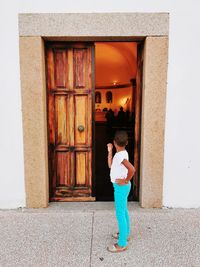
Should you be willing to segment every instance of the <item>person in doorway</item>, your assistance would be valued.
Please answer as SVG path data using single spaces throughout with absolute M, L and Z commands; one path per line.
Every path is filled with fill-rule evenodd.
M 126 121 L 126 126 L 129 126 L 130 118 L 130 111 L 128 108 L 125 113 Z
M 113 126 L 114 118 L 114 111 L 110 108 L 107 112 L 105 116 L 107 120 L 107 125 L 112 127 Z
M 117 119 L 119 127 L 120 126 L 124 126 L 125 122 L 125 117 L 126 119 L 125 113 L 122 106 L 121 108 L 120 106 L 120 109 L 118 113 Z
M 118 243 L 116 243 L 107 247 L 108 251 L 113 252 L 119 252 L 123 251 L 127 249 L 127 242 L 130 238 L 130 231 L 131 233 L 130 225 L 130 221 L 128 209 L 127 205 L 128 200 L 128 196 L 131 188 L 131 184 L 130 180 L 131 180 L 135 173 L 135 169 L 133 165 L 129 161 L 129 156 L 127 151 L 125 148 L 128 143 L 128 134 L 124 131 L 117 131 L 114 136 L 113 142 L 116 149 L 116 152 L 113 158 L 112 151 L 113 147 L 112 143 L 107 143 L 108 157 L 108 165 L 110 169 L 110 177 L 113 184 L 114 190 L 114 201 L 117 221 L 118 223 L 118 232 L 112 235 L 112 237 L 118 239 Z

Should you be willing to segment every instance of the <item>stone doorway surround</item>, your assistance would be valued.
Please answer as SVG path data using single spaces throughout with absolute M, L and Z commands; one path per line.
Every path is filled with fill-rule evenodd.
M 163 185 L 164 143 L 165 115 L 167 80 L 168 54 L 168 41 L 169 13 L 65 13 L 61 14 L 33 13 L 19 14 L 20 69 L 22 104 L 24 155 L 24 169 L 26 196 L 26 206 L 32 208 L 47 207 L 49 202 L 47 125 L 45 61 L 44 52 L 44 40 L 51 40 L 82 41 L 144 41 L 144 46 L 142 101 L 141 140 L 140 175 L 140 205 L 145 208 L 162 207 Z

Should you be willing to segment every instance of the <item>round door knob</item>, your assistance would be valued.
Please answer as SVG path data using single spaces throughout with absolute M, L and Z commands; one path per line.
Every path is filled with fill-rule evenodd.
M 78 128 L 78 129 L 79 132 L 83 132 L 84 130 L 84 126 L 83 125 L 79 125 Z

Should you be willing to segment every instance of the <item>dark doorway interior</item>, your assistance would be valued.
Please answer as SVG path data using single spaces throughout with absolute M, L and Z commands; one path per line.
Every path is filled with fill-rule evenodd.
M 119 129 L 122 130 L 122 129 L 127 131 L 129 136 L 129 142 L 126 148 L 129 154 L 129 160 L 133 165 L 133 160 L 134 156 L 133 151 L 134 142 L 133 144 L 134 136 L 134 120 L 125 126 L 115 125 L 109 125 L 106 123 L 95 122 L 96 144 L 96 151 L 95 155 L 96 175 L 95 174 L 96 180 L 96 201 L 113 201 L 113 187 L 110 181 L 110 175 L 109 177 L 110 170 L 107 164 L 107 143 L 113 142 L 113 138 L 115 131 Z M 133 200 L 133 191 L 132 189 L 129 195 L 129 200 Z M 117 150 L 113 149 L 113 156 L 116 151 Z M 130 182 L 133 183 L 133 181 Z

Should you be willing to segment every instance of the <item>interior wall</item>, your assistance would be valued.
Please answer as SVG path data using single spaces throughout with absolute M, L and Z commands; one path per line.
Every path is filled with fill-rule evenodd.
M 103 89 L 97 87 L 103 86 L 113 86 L 125 84 L 131 84 L 130 80 L 136 78 L 137 66 L 137 42 L 95 42 L 95 84 L 96 88 L 95 92 L 99 92 L 101 96 L 101 103 L 95 103 L 96 116 L 96 120 L 102 121 L 106 121 L 104 109 L 112 109 L 116 116 L 121 106 L 125 111 L 129 110 L 131 113 L 132 111 L 133 90 L 132 86 L 123 88 Z M 106 94 L 109 90 L 112 94 L 112 102 L 107 103 L 106 98 Z
M 130 83 L 130 79 L 134 79 L 136 77 L 137 63 L 137 42 L 95 42 L 95 83 L 97 87 L 103 86 L 107 86 L 115 84 L 113 83 L 120 84 L 125 84 Z
M 111 108 L 114 112 L 115 110 L 119 111 L 120 107 L 123 107 L 125 112 L 128 108 L 131 112 L 132 110 L 132 97 L 133 99 L 132 92 L 133 91 L 132 87 L 127 87 L 129 88 L 111 89 L 106 90 L 104 89 L 97 89 L 94 91 L 102 93 L 101 94 L 101 103 L 95 103 L 95 109 L 101 111 L 103 111 L 104 108 L 110 109 Z M 112 103 L 107 103 L 106 100 L 106 94 L 108 91 L 112 92 L 113 100 L 112 98 Z

